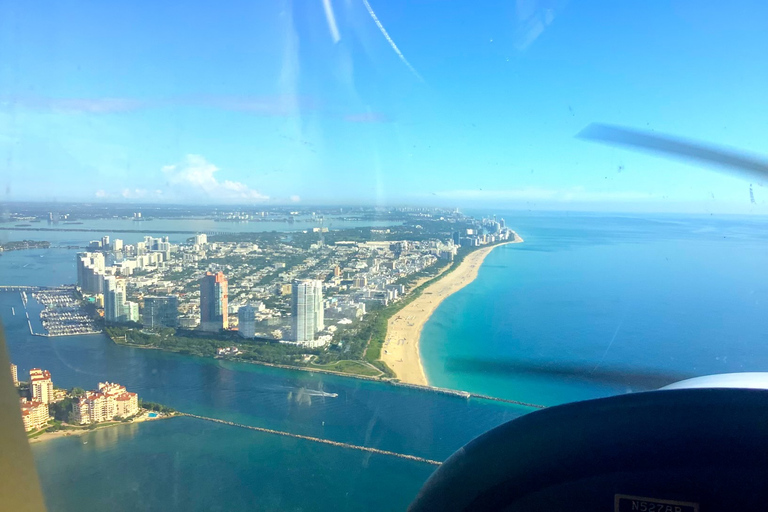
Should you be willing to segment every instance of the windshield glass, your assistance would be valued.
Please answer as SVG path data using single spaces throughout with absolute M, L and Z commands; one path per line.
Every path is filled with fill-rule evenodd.
M 768 371 L 765 177 L 768 106 L 768 7 L 749 0 L 710 5 L 686 0 L 609 5 L 561 0 L 522 0 L 484 3 L 339 0 L 165 4 L 74 2 L 0 2 L 0 314 L 19 404 L 4 412 L 27 432 L 46 506 L 51 510 L 404 510 L 435 468 L 462 445 L 495 426 L 542 408 L 579 400 L 657 389 L 687 378 L 723 373 Z

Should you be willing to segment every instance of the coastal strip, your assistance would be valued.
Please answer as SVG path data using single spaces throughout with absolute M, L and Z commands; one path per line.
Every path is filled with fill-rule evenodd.
M 438 466 L 441 465 L 441 462 L 421 457 L 384 450 L 347 443 L 333 441 L 315 437 L 297 434 L 265 428 L 241 424 L 229 421 L 186 413 L 178 413 L 178 415 L 191 417 L 197 419 L 256 431 L 266 433 L 310 441 L 348 449 L 352 449 L 376 454 L 397 457 L 402 459 L 425 463 Z
M 381 355 L 382 360 L 390 367 L 401 382 L 423 386 L 429 386 L 420 357 L 419 342 L 423 327 L 442 301 L 446 298 L 469 284 L 477 277 L 479 269 L 485 258 L 494 248 L 511 243 L 520 243 L 524 240 L 514 231 L 514 240 L 481 248 L 467 255 L 461 263 L 452 271 L 444 273 L 442 277 L 423 291 L 420 295 L 389 319 L 386 338 Z
M 32 433 L 28 433 L 28 442 L 31 444 L 58 438 L 62 437 L 81 436 L 98 431 L 121 426 L 129 425 L 170 418 L 180 415 L 179 413 L 164 414 L 153 417 L 148 416 L 149 411 L 144 411 L 140 416 L 127 422 L 119 421 L 110 421 L 103 424 L 93 424 L 93 428 L 81 427 L 70 427 L 54 431 L 44 430 Z

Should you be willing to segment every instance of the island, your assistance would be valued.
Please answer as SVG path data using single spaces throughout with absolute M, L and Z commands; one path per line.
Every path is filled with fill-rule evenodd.
M 11 241 L 0 243 L 0 253 L 14 251 L 30 249 L 49 249 L 52 243 L 45 241 L 21 240 L 23 241 Z
M 58 437 L 85 434 L 97 429 L 112 427 L 128 423 L 136 423 L 170 417 L 177 415 L 176 411 L 160 404 L 141 401 L 136 393 L 130 392 L 121 384 L 107 382 L 99 383 L 98 390 L 86 391 L 81 388 L 66 390 L 55 387 L 50 372 L 39 368 L 34 368 L 29 371 L 29 381 L 18 381 L 18 367 L 12 363 L 10 369 L 13 382 L 18 391 L 22 420 L 30 442 L 37 442 Z

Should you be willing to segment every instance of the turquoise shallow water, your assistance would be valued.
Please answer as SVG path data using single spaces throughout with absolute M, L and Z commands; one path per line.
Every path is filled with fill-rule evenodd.
M 764 218 L 734 217 L 614 217 L 552 215 L 507 217 L 526 242 L 497 248 L 487 257 L 475 281 L 443 302 L 422 330 L 421 353 L 430 383 L 537 403 L 550 404 L 653 388 L 684 377 L 723 372 L 768 370 L 768 273 L 764 272 L 768 257 L 768 227 Z

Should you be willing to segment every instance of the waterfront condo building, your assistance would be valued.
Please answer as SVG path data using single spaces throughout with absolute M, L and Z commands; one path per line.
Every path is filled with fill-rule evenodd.
M 314 346 L 315 337 L 316 333 L 324 328 L 324 316 L 322 292 L 322 282 L 318 280 L 298 280 L 293 282 L 292 289 L 292 317 L 293 341 L 308 346 Z
M 30 370 L 30 390 L 33 401 L 37 401 L 47 405 L 52 402 L 54 398 L 53 386 L 51 376 L 49 371 L 36 368 Z
M 18 378 L 18 370 L 16 365 L 12 363 L 10 365 L 11 373 L 13 381 L 14 386 L 18 386 L 19 383 Z
M 213 273 L 208 272 L 203 277 L 200 284 L 200 328 L 205 331 L 218 332 L 219 330 L 228 328 L 228 281 L 222 272 Z
M 126 283 L 124 279 L 113 277 L 115 276 L 108 276 L 104 278 L 104 320 L 110 323 L 125 322 L 139 322 L 139 311 L 138 304 L 130 301 L 126 301 Z
M 104 254 L 99 252 L 87 252 L 77 254 L 76 258 L 77 270 L 77 284 L 85 293 L 94 294 L 99 294 L 103 293 L 105 270 L 105 261 Z
M 35 400 L 30 401 L 22 397 L 20 400 L 21 411 L 24 427 L 26 431 L 37 429 L 45 425 L 50 419 L 48 405 L 45 403 Z
M 246 305 L 239 308 L 238 313 L 238 332 L 241 337 L 246 338 L 254 338 L 256 331 L 256 316 L 257 308 L 251 305 Z
M 150 296 L 144 297 L 143 320 L 144 327 L 167 327 L 174 328 L 178 327 L 178 297 L 172 295 L 159 297 Z
M 131 416 L 139 412 L 138 395 L 127 391 L 125 387 L 115 383 L 99 383 L 99 391 L 89 391 L 73 405 L 73 409 L 76 421 L 81 424 L 88 424 L 111 420 L 115 418 L 123 418 Z

